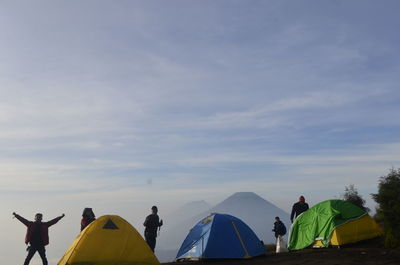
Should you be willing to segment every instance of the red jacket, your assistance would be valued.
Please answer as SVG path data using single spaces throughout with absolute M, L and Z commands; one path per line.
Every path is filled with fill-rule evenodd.
M 54 219 L 47 222 L 35 222 L 29 221 L 17 214 L 14 216 L 25 225 L 27 226 L 27 231 L 25 239 L 25 243 L 27 244 L 31 241 L 33 232 L 36 225 L 40 225 L 40 230 L 41 238 L 43 242 L 44 246 L 48 245 L 49 243 L 48 228 L 58 222 L 62 217 L 62 216 L 55 218 Z
M 90 218 L 85 218 L 85 217 L 81 219 L 81 231 L 82 231 L 91 223 L 96 220 L 94 217 Z

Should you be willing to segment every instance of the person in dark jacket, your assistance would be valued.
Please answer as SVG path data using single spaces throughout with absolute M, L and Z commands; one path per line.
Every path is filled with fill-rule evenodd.
M 300 196 L 299 199 L 299 201 L 293 205 L 291 215 L 290 217 L 292 224 L 296 218 L 302 213 L 308 210 L 309 209 L 309 205 L 305 202 L 305 200 L 304 196 Z
M 143 225 L 145 226 L 145 232 L 144 230 L 145 239 L 147 243 L 153 252 L 154 252 L 155 246 L 156 245 L 157 229 L 163 225 L 163 221 L 159 220 L 159 216 L 157 215 L 158 211 L 158 208 L 154 205 L 151 209 L 153 213 L 147 216 Z
M 274 229 L 271 231 L 275 232 L 276 242 L 276 253 L 286 252 L 287 250 L 286 244 L 283 239 L 283 236 L 287 233 L 286 228 L 284 224 L 280 219 L 279 217 L 275 217 Z
M 279 236 L 283 236 L 285 235 L 287 231 L 285 226 L 283 222 L 281 221 L 279 217 L 275 217 L 274 229 L 271 231 L 275 232 L 275 237 L 278 238 Z
M 25 244 L 30 244 L 27 249 L 28 250 L 28 254 L 25 260 L 24 265 L 28 265 L 30 261 L 36 252 L 38 252 L 42 260 L 43 265 L 47 265 L 48 263 L 45 252 L 45 246 L 49 244 L 48 228 L 56 223 L 66 215 L 64 214 L 51 220 L 47 222 L 42 222 L 43 215 L 40 213 L 35 214 L 35 221 L 29 221 L 21 216 L 14 212 L 13 214 L 15 218 L 16 218 L 25 225 L 27 226 L 27 231 L 25 239 Z
M 95 220 L 96 220 L 95 215 L 92 209 L 93 208 L 84 208 L 81 221 L 81 231 L 83 230 L 91 223 Z

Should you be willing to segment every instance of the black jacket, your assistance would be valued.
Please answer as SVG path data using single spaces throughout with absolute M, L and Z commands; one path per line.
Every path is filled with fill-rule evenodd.
M 286 228 L 283 222 L 281 221 L 274 223 L 274 227 L 273 231 L 275 232 L 275 236 L 277 239 L 280 234 L 282 236 L 286 234 Z
M 145 221 L 143 225 L 145 226 L 145 237 L 157 237 L 157 231 L 158 227 L 162 226 L 162 222 L 159 221 L 159 216 L 156 214 L 151 214 L 147 216 Z
M 308 204 L 304 202 L 298 202 L 294 204 L 292 208 L 291 216 L 290 218 L 292 222 L 293 222 L 295 218 L 296 218 L 302 213 L 308 210 L 309 208 Z

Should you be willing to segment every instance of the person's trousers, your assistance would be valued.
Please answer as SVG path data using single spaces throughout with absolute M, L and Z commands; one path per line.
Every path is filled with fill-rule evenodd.
M 146 238 L 145 238 L 147 243 L 153 252 L 154 252 L 155 247 L 156 243 L 156 237 L 152 237 L 146 236 Z
M 28 254 L 25 260 L 24 265 L 28 265 L 30 261 L 36 252 L 36 250 L 39 254 L 42 260 L 43 265 L 48 265 L 48 262 L 46 257 L 45 248 L 43 245 L 35 246 L 36 245 L 31 245 L 28 251 Z
M 286 242 L 284 240 L 282 235 L 278 235 L 276 245 L 276 253 L 279 253 L 288 252 L 287 245 L 286 247 Z

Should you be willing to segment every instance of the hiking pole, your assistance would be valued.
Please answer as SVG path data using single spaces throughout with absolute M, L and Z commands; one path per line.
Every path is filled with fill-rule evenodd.
M 158 231 L 158 237 L 160 234 L 161 226 L 163 225 L 163 221 L 161 218 L 160 222 L 160 226 L 157 228 L 159 228 Z

